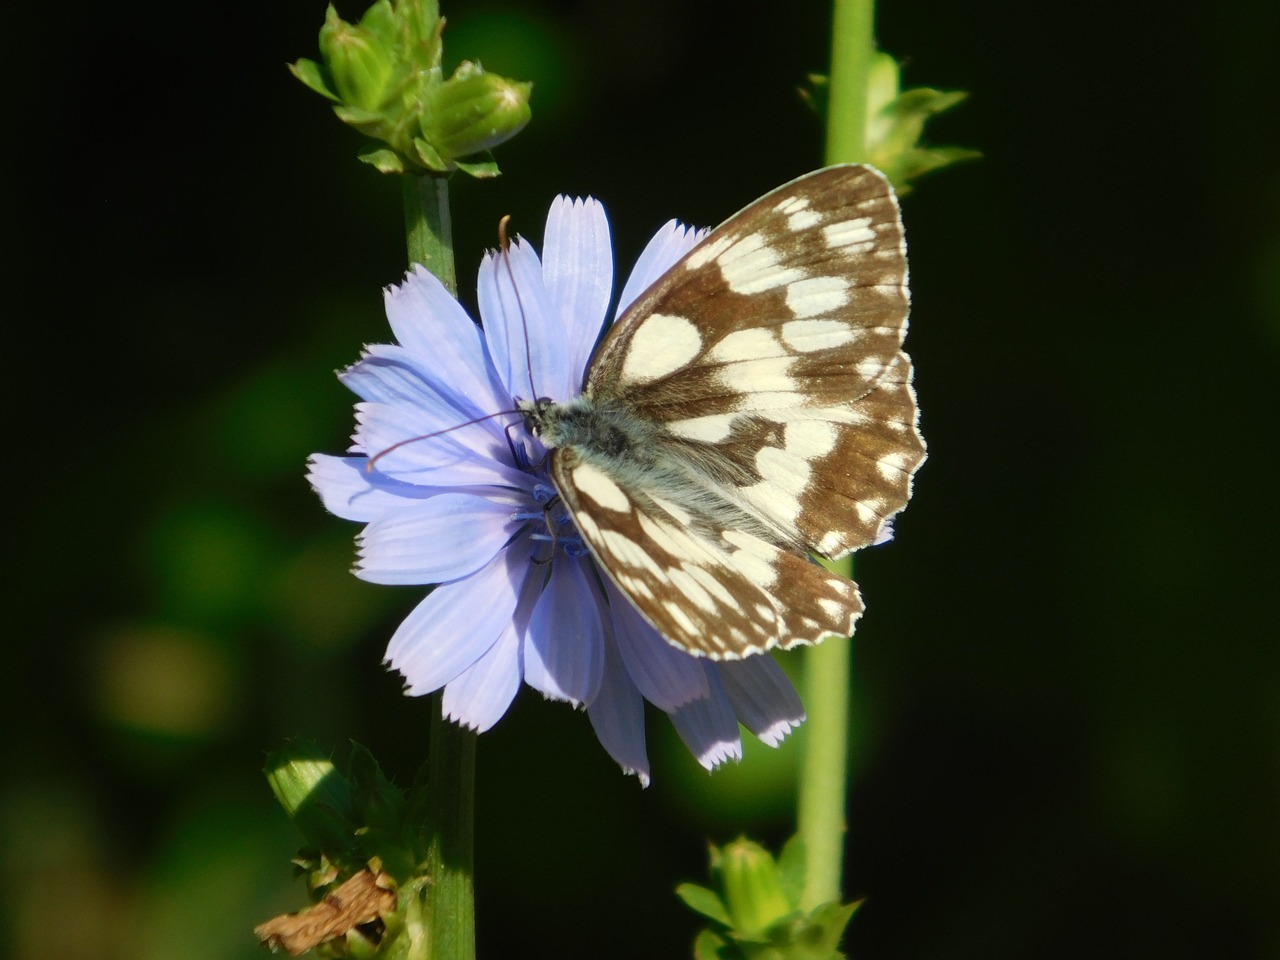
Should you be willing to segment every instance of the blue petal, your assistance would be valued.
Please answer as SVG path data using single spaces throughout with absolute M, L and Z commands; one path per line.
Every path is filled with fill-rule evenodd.
M 478 732 L 483 732 L 491 728 L 506 712 L 519 688 L 522 676 L 520 657 L 520 638 L 513 622 L 508 621 L 499 638 L 484 655 L 445 686 L 442 707 L 445 717 Z
M 517 238 L 506 254 L 498 252 L 487 255 L 480 266 L 477 291 L 484 330 L 498 375 L 512 398 L 534 399 L 546 397 L 562 401 L 578 394 L 582 384 L 571 371 L 564 325 L 548 300 L 537 255 L 529 244 Z
M 771 655 L 766 653 L 735 661 L 726 661 L 719 664 L 719 672 L 723 687 L 741 723 L 767 745 L 775 747 L 806 718 L 803 703 L 790 680 Z
M 503 627 L 497 641 L 482 657 L 445 686 L 442 708 L 446 717 L 479 732 L 489 729 L 504 715 L 518 691 L 523 675 L 523 666 L 521 650 L 523 631 L 519 625 L 526 624 L 543 590 L 543 571 L 525 565 L 523 575 L 519 574 L 520 566 L 508 557 L 508 565 L 515 575 L 521 577 L 520 591 L 515 608 Z
M 603 669 L 603 628 L 599 597 L 586 575 L 581 562 L 558 557 L 551 567 L 549 580 L 529 620 L 523 649 L 526 682 L 548 697 L 569 701 L 575 705 L 590 704 L 599 691 Z
M 486 353 L 484 339 L 480 329 L 438 279 L 420 266 L 416 266 L 401 286 L 386 289 L 384 300 L 388 320 L 398 341 L 435 373 L 440 383 L 448 385 L 456 395 L 469 398 L 480 413 L 489 413 L 509 406 L 509 399 L 500 388 Z
M 527 505 L 523 496 L 480 496 L 464 493 L 444 493 L 417 502 L 409 501 L 400 509 L 373 520 L 358 537 L 361 559 L 356 571 L 358 576 L 370 582 L 386 584 L 427 584 L 451 581 L 467 576 L 487 564 L 509 542 L 521 523 L 513 516 Z
M 368 345 L 361 359 L 339 373 L 339 379 L 364 400 L 404 406 L 437 412 L 442 428 L 453 427 L 470 420 L 512 410 L 511 404 L 492 388 L 464 393 L 453 382 L 453 371 L 443 371 L 435 364 L 424 361 L 403 346 L 389 344 Z M 511 420 L 516 417 L 513 411 L 506 419 Z M 502 419 L 496 416 L 493 423 Z
M 672 722 L 677 732 L 701 765 L 710 770 L 731 759 L 741 761 L 742 751 L 737 718 L 715 672 L 716 665 L 704 663 L 711 689 L 708 699 L 694 701 L 671 713 Z
M 481 484 L 527 487 L 529 475 L 512 465 L 509 445 L 492 422 L 467 425 L 440 434 L 436 412 L 396 405 L 361 403 L 356 406 L 357 428 L 353 438 L 353 450 L 376 457 L 375 470 L 407 483 L 435 486 L 459 486 Z
M 673 219 L 660 228 L 641 253 L 623 289 L 615 315 L 620 316 L 639 296 L 687 253 L 707 234 L 707 230 L 688 227 Z
M 629 676 L 614 645 L 606 641 L 604 645 L 604 670 L 598 695 L 588 708 L 588 716 L 599 741 L 613 759 L 621 765 L 625 773 L 637 775 L 643 788 L 651 782 L 646 745 L 644 714 L 644 702 L 638 689 Z
M 548 215 L 544 236 L 542 266 L 543 280 L 548 299 L 563 325 L 568 367 L 580 384 L 596 341 L 603 327 L 612 290 L 613 266 L 609 224 L 603 206 L 592 198 L 572 200 L 561 195 L 553 203 Z
M 308 479 L 321 498 L 329 511 L 344 519 L 367 523 L 403 507 L 414 499 L 420 499 L 438 492 L 431 488 L 399 483 L 366 470 L 367 457 L 338 457 L 315 453 L 308 461 Z
M 661 709 L 668 712 L 693 700 L 707 698 L 710 689 L 701 661 L 671 646 L 638 612 L 632 604 L 610 585 L 609 591 L 610 609 L 614 632 L 621 659 L 629 676 L 644 697 Z
M 516 579 L 502 555 L 472 575 L 457 581 L 439 586 L 408 615 L 389 642 L 386 661 L 406 678 L 406 693 L 415 696 L 432 692 L 453 680 L 487 653 L 511 623 L 518 596 Z

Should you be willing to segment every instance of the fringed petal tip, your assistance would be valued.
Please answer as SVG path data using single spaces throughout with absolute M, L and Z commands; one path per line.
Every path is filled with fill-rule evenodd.
M 624 764 L 620 764 L 620 768 L 626 776 L 635 775 L 642 789 L 647 789 L 651 782 L 648 770 L 639 770 L 629 767 Z
M 798 719 L 779 719 L 764 729 L 755 732 L 756 737 L 767 746 L 774 748 L 779 747 L 786 738 L 803 723 L 806 717 L 802 714 Z
M 710 772 L 730 761 L 737 763 L 742 760 L 742 747 L 740 739 L 730 741 L 721 741 L 711 744 L 697 755 L 698 763 Z

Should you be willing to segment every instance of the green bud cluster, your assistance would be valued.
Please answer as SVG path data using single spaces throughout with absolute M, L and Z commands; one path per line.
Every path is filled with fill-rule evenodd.
M 397 909 L 383 916 L 384 930 L 375 943 L 367 940 L 359 929 L 353 928 L 347 935 L 320 948 L 327 956 L 399 958 L 411 938 L 403 933 L 421 927 L 423 920 L 427 837 L 421 831 L 426 786 L 417 783 L 408 793 L 387 779 L 369 750 L 353 742 L 346 771 L 341 773 L 328 756 L 315 745 L 299 740 L 270 755 L 265 772 L 273 793 L 307 843 L 293 862 L 305 877 L 312 900 L 318 902 L 354 875 L 366 870 L 391 878 L 396 892 Z
M 710 858 L 714 889 L 686 882 L 675 890 L 688 907 L 712 920 L 712 925 L 701 932 L 694 944 L 695 960 L 838 960 L 844 956 L 838 949 L 845 928 L 859 904 L 828 903 L 806 912 L 798 905 L 803 884 L 804 854 L 800 840 L 792 838 L 777 861 L 763 846 L 744 837 L 721 847 L 711 847 Z
M 478 63 L 464 61 L 450 77 L 443 76 L 442 59 L 444 19 L 426 10 L 422 0 L 377 0 L 354 25 L 342 20 L 331 5 L 319 35 L 321 61 L 300 59 L 289 68 L 302 83 L 333 102 L 337 117 L 378 142 L 361 150 L 360 158 L 387 173 L 425 173 L 446 174 L 458 169 L 478 177 L 497 176 L 498 168 L 487 151 L 517 134 L 529 122 L 531 83 L 516 82 L 484 70 Z
M 901 196 L 910 192 L 912 181 L 925 174 L 962 161 L 981 157 L 980 152 L 960 147 L 928 147 L 921 145 L 925 124 L 929 119 L 958 105 L 969 96 L 965 91 L 943 91 L 923 87 L 900 90 L 900 66 L 893 57 L 883 52 L 877 52 L 872 61 L 867 87 L 867 130 L 864 160 L 884 172 Z M 812 73 L 800 95 L 824 118 L 827 110 L 827 76 Z

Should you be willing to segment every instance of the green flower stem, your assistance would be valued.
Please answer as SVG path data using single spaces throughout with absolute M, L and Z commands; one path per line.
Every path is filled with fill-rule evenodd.
M 842 898 L 842 869 L 846 827 L 849 701 L 851 679 L 851 639 L 830 638 L 806 653 L 802 683 L 808 717 L 797 797 L 797 831 L 805 848 L 806 868 L 800 907 L 805 910 Z M 866 160 L 867 90 L 875 48 L 873 36 L 874 0 L 834 0 L 833 32 L 825 161 L 829 164 Z M 852 557 L 827 566 L 835 572 L 852 577 Z
M 827 131 L 825 162 L 829 164 L 867 161 L 868 88 L 875 48 L 873 31 L 874 17 L 874 0 L 834 0 L 831 67 L 829 77 Z
M 427 804 L 431 841 L 428 853 L 427 872 L 429 883 L 427 888 L 430 950 L 426 955 L 432 960 L 475 960 L 474 881 L 474 799 L 476 734 L 444 719 L 440 705 L 440 694 L 432 699 L 432 721 L 428 761 Z
M 422 265 L 442 281 L 448 290 L 456 296 L 457 288 L 448 197 L 448 179 L 443 176 L 406 174 L 402 176 L 406 234 L 409 263 Z
M 434 960 L 475 960 L 474 885 L 474 807 L 476 734 L 444 719 L 439 694 L 432 698 L 432 715 L 428 762 L 426 814 L 429 844 L 426 868 L 427 949 L 413 955 Z M 454 295 L 457 289 L 449 211 L 447 178 L 429 175 L 407 174 L 402 176 L 408 256 L 410 264 L 420 263 L 437 276 Z
M 851 639 L 831 636 L 818 646 L 805 652 L 802 680 L 803 696 L 808 717 L 804 736 L 797 804 L 797 831 L 804 845 L 806 860 L 804 883 L 799 906 L 805 912 L 842 897 L 842 865 L 846 825 L 848 728 Z M 831 566 L 848 576 L 851 565 L 847 560 Z

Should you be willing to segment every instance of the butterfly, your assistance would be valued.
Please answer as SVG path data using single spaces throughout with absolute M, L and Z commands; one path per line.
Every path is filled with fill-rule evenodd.
M 543 398 L 518 402 L 525 426 L 550 452 L 550 471 L 558 493 L 599 567 L 669 643 L 693 655 L 728 660 L 850 633 L 864 608 L 857 585 L 813 562 L 811 553 L 832 560 L 890 538 L 892 517 L 907 505 L 915 472 L 925 459 L 909 358 L 902 349 L 909 311 L 905 242 L 897 200 L 885 176 L 869 166 L 844 164 L 802 176 L 755 201 L 706 236 L 624 311 L 596 348 L 580 396 L 562 403 Z

